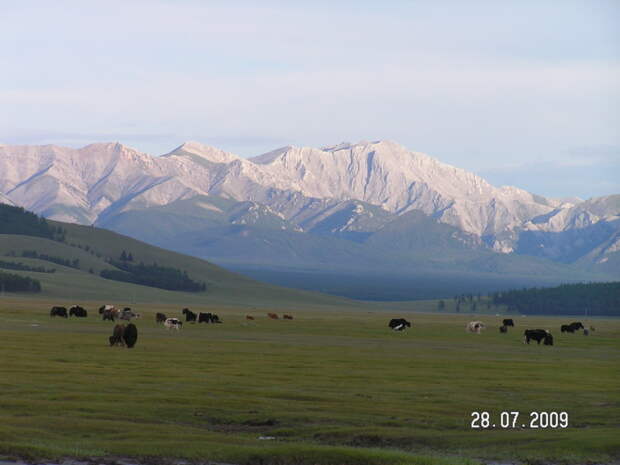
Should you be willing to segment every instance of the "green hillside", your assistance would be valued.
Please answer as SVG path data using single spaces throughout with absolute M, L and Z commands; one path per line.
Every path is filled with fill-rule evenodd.
M 203 260 L 158 248 L 110 231 L 90 227 L 51 221 L 47 221 L 50 231 L 62 231 L 62 235 L 57 239 L 20 234 L 18 217 L 11 215 L 11 234 L 0 234 L 0 256 L 3 263 L 20 263 L 27 268 L 42 268 L 56 271 L 49 273 L 4 268 L 4 272 L 35 279 L 41 283 L 42 290 L 35 297 L 45 298 L 121 302 L 161 302 L 188 305 L 192 304 L 229 306 L 303 308 L 309 306 L 350 306 L 352 301 L 310 292 L 293 290 L 261 283 L 224 269 Z M 206 285 L 206 292 L 178 292 L 101 278 L 100 273 L 105 270 L 122 271 L 110 263 L 118 260 L 123 252 L 131 253 L 135 263 L 153 264 L 173 268 L 185 273 L 193 280 Z M 33 251 L 39 256 L 46 255 L 78 266 L 66 266 L 39 258 L 23 257 Z M 24 211 L 24 225 L 32 224 L 32 217 Z M 15 207 L 0 205 L 2 211 Z M 24 228 L 25 233 L 30 235 L 30 229 Z

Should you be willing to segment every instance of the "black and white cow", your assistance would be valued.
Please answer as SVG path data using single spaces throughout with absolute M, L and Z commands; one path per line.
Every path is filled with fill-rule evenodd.
M 137 317 L 137 314 L 132 311 L 130 307 L 126 307 L 120 312 L 120 316 L 119 318 L 124 320 L 129 321 L 133 318 Z
M 503 319 L 503 326 L 507 326 L 506 327 L 510 326 L 514 327 L 514 323 L 513 319 Z
M 164 325 L 168 330 L 173 329 L 179 330 L 182 328 L 183 322 L 176 318 L 167 318 L 164 323 Z
M 99 307 L 98 312 L 100 314 L 104 314 L 102 313 L 106 310 L 110 310 L 116 307 L 113 305 L 106 304 Z
M 534 329 L 532 330 L 525 330 L 524 335 L 524 343 L 530 344 L 530 340 L 535 340 L 540 346 L 540 342 L 543 341 L 545 345 L 553 345 L 553 337 L 549 331 L 542 329 Z
M 197 315 L 193 312 L 188 309 L 189 308 L 185 308 L 182 310 L 182 314 L 184 314 L 186 318 L 186 322 L 196 322 L 197 318 Z
M 392 330 L 397 331 L 402 331 L 406 329 L 407 327 L 411 327 L 411 323 L 406 320 L 402 318 L 397 318 L 399 319 L 391 319 L 388 325 Z
M 119 318 L 119 314 L 120 314 L 119 310 L 115 308 L 110 308 L 112 309 L 107 309 L 103 310 L 102 315 L 102 320 L 104 321 L 108 320 L 110 321 L 114 321 Z
M 61 317 L 68 318 L 67 310 L 65 307 L 55 306 L 51 309 L 50 313 L 50 317 Z
M 481 334 L 481 331 L 486 328 L 485 324 L 483 322 L 479 321 L 472 321 L 470 322 L 469 322 L 466 328 L 468 332 L 474 333 Z

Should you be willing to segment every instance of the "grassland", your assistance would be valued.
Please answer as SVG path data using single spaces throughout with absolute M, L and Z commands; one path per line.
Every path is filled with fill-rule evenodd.
M 178 315 L 181 307 L 167 304 L 137 304 L 139 339 L 135 349 L 110 348 L 105 344 L 112 325 L 92 316 L 84 320 L 51 319 L 48 314 L 50 302 L 5 297 L 0 304 L 0 457 L 82 457 L 123 456 L 153 463 L 169 458 L 248 464 L 356 464 L 471 464 L 493 460 L 519 460 L 530 464 L 612 462 L 620 457 L 619 320 L 590 320 L 597 329 L 592 336 L 559 334 L 560 318 L 516 318 L 517 327 L 505 336 L 497 331 L 498 316 L 480 316 L 490 327 L 481 335 L 466 334 L 464 328 L 471 315 L 404 314 L 414 326 L 402 334 L 387 330 L 388 313 L 366 310 L 355 312 L 339 307 L 294 311 L 294 321 L 268 320 L 264 311 L 207 305 L 193 308 L 215 310 L 225 320 L 223 325 L 187 325 L 178 333 L 170 333 L 154 322 L 155 311 Z M 531 411 L 568 411 L 568 429 L 470 429 L 471 411 L 489 411 L 495 421 L 501 411 L 519 411 L 527 423 Z M 523 345 L 520 336 L 525 327 L 554 328 L 556 346 Z M 427 309 L 435 306 L 430 303 L 410 304 L 409 309 Z M 82 303 L 91 310 L 101 302 Z M 254 313 L 256 320 L 246 321 L 245 314 Z

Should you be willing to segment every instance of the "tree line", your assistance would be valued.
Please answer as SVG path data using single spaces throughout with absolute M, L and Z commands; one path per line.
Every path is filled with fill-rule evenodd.
M 590 283 L 566 284 L 551 288 L 534 288 L 496 292 L 491 295 L 492 300 L 495 305 L 506 305 L 509 311 L 513 311 L 528 315 L 586 315 L 609 316 L 620 316 L 620 282 L 609 282 L 607 283 Z
M 47 261 L 68 267 L 79 269 L 80 267 L 80 263 L 79 259 L 67 259 L 60 257 L 52 256 L 45 254 L 41 254 L 34 250 L 23 250 L 21 256 L 27 258 L 32 258 Z
M 176 291 L 201 292 L 206 290 L 206 283 L 192 280 L 185 271 L 170 267 L 161 266 L 156 263 L 147 265 L 142 262 L 138 264 L 131 263 L 127 258 L 132 254 L 127 254 L 123 250 L 123 256 L 126 260 L 111 260 L 108 262 L 119 270 L 103 270 L 99 273 L 102 278 Z
M 63 242 L 65 241 L 66 232 L 63 228 L 50 225 L 45 219 L 20 207 L 11 206 L 4 204 L 0 204 L 0 234 L 10 234 L 40 237 Z
M 29 277 L 25 277 L 10 273 L 0 272 L 0 291 L 5 292 L 24 292 L 37 293 L 41 291 L 41 286 L 40 281 Z
M 56 270 L 52 268 L 39 267 L 26 265 L 20 262 L 7 262 L 0 260 L 0 268 L 5 269 L 23 271 L 27 271 L 47 273 L 54 273 Z

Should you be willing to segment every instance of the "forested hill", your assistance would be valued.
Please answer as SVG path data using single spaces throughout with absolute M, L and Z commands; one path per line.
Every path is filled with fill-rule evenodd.
M 226 270 L 207 261 L 156 247 L 104 229 L 47 220 L 18 207 L 0 204 L 0 292 L 37 294 L 41 298 L 62 300 L 66 298 L 109 302 L 112 298 L 124 301 L 170 303 L 184 306 L 198 304 L 239 306 L 257 308 L 288 308 L 359 306 L 361 305 L 341 298 L 265 284 Z
M 498 292 L 492 295 L 493 303 L 499 305 L 506 305 L 510 311 L 514 311 L 528 315 L 575 315 L 620 316 L 620 282 L 568 284 L 552 288 L 536 288 Z
M 55 240 L 64 241 L 65 237 L 65 231 L 60 227 L 53 226 L 43 218 L 22 208 L 4 204 L 0 204 L 0 234 L 14 234 L 39 237 Z

